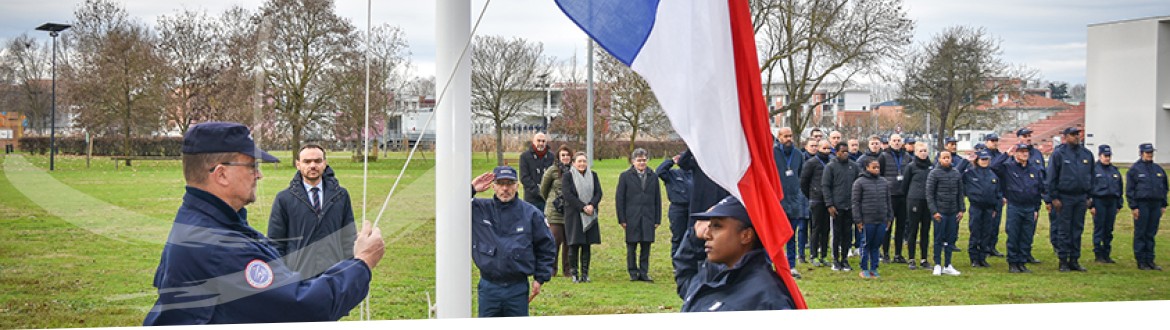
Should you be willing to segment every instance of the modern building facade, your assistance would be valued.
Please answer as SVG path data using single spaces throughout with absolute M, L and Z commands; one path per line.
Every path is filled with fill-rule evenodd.
M 1131 163 L 1138 159 L 1138 146 L 1143 143 L 1153 143 L 1157 149 L 1154 159 L 1163 163 L 1170 162 L 1170 16 L 1154 17 L 1089 25 L 1087 42 L 1086 105 L 1085 133 L 1087 145 L 1094 151 L 1099 144 L 1109 144 L 1114 150 L 1114 162 Z

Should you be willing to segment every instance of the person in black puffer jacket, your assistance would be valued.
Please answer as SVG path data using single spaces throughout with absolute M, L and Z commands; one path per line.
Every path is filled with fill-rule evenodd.
M 904 180 L 902 182 L 903 190 L 907 191 L 907 199 L 908 229 L 905 234 L 908 256 L 909 269 L 914 270 L 920 268 L 929 269 L 930 265 L 927 260 L 928 254 L 927 248 L 930 243 L 931 217 L 926 200 L 925 194 L 926 180 L 929 173 L 933 168 L 933 164 L 929 158 L 929 145 L 925 142 L 918 142 L 915 146 L 915 158 L 911 165 L 903 169 Z M 921 258 L 918 264 L 914 263 L 916 248 L 921 249 Z
M 827 165 L 822 180 L 824 202 L 833 218 L 832 223 L 833 230 L 832 251 L 835 263 L 834 270 L 852 271 L 852 269 L 848 263 L 847 254 L 851 244 L 851 229 L 853 225 L 851 209 L 852 205 L 851 196 L 853 183 L 860 173 L 857 164 L 849 160 L 846 142 L 837 143 L 836 158 Z
M 965 212 L 964 189 L 961 172 L 952 166 L 952 156 L 950 152 L 945 150 L 939 153 L 938 166 L 929 173 L 926 185 L 926 196 L 930 211 L 935 222 L 934 265 L 933 275 L 960 275 L 959 271 L 955 270 L 952 264 L 952 256 L 953 250 L 949 248 L 957 241 L 958 226 Z M 945 252 L 945 258 L 939 255 Z
M 818 145 L 818 151 L 816 155 L 808 159 L 803 166 L 803 170 L 801 174 L 801 192 L 808 197 L 811 217 L 809 247 L 809 257 L 814 267 L 827 266 L 828 241 L 831 226 L 829 213 L 824 201 L 821 182 L 826 164 L 831 161 L 829 154 L 831 148 L 827 141 L 820 141 Z
M 859 274 L 863 278 L 875 278 L 879 277 L 877 270 L 880 264 L 878 252 L 888 228 L 894 217 L 891 207 L 891 197 L 888 180 L 880 176 L 880 167 L 878 159 L 867 159 L 860 164 L 865 170 L 861 176 L 852 184 L 851 195 L 853 218 L 853 223 L 862 234 L 862 246 L 860 266 L 863 271 Z

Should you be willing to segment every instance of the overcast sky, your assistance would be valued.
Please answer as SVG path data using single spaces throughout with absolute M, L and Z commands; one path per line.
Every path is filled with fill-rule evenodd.
M 1170 16 L 1170 0 L 904 0 L 910 18 L 916 21 L 915 40 L 920 43 L 951 25 L 983 26 L 991 34 L 1002 41 L 1003 58 L 1010 63 L 1038 70 L 1043 80 L 1066 81 L 1074 84 L 1084 82 L 1087 26 L 1098 23 L 1159 16 Z M 477 34 L 515 36 L 543 43 L 547 55 L 566 60 L 574 55 L 583 56 L 586 36 L 561 13 L 552 0 L 494 0 L 487 9 Z M 386 23 L 401 26 L 408 39 L 418 75 L 434 75 L 435 29 L 435 6 L 433 1 L 407 0 L 381 0 L 373 2 L 370 12 L 374 26 Z M 44 22 L 70 22 L 73 18 L 73 12 L 84 0 L 0 0 L 0 40 L 7 40 L 24 33 L 49 37 L 43 32 L 33 30 Z M 263 1 L 257 0 L 121 0 L 130 15 L 153 26 L 158 16 L 172 14 L 182 9 L 206 10 L 214 15 L 235 4 L 255 11 Z M 353 0 L 336 0 L 337 12 L 362 30 L 367 26 L 367 1 Z M 478 15 L 485 0 L 472 0 L 472 20 Z

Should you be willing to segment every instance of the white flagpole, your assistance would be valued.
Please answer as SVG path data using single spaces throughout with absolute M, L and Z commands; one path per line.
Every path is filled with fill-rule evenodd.
M 471 164 L 470 109 L 471 82 L 470 57 L 460 57 L 471 36 L 470 0 L 438 0 L 436 4 L 436 34 L 437 38 L 436 67 L 436 91 L 447 85 L 450 78 L 449 88 L 435 112 L 436 120 L 436 252 L 436 317 L 441 318 L 471 318 L 471 219 L 470 200 Z
M 587 110 L 587 139 L 586 143 L 587 147 L 587 157 L 590 168 L 592 167 L 594 156 L 594 73 L 593 69 L 594 55 L 594 43 L 591 39 L 588 41 L 587 54 Z

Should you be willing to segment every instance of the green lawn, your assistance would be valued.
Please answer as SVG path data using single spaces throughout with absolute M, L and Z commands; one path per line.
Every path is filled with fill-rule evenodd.
M 49 175 L 47 156 L 0 157 L 0 307 L 0 328 L 138 326 L 155 297 L 151 281 L 170 223 L 182 195 L 182 176 L 178 161 L 136 161 L 134 166 L 117 169 L 109 158 L 96 158 L 88 169 L 83 158 L 65 156 L 57 158 L 57 170 Z M 798 281 L 811 308 L 922 306 L 1170 299 L 1170 280 L 1165 272 L 1138 272 L 1132 257 L 1132 221 L 1127 211 L 1118 216 L 1114 245 L 1115 266 L 1091 263 L 1091 218 L 1087 218 L 1082 253 L 1088 273 L 1059 273 L 1048 237 L 1048 220 L 1042 213 L 1033 253 L 1046 263 L 1032 266 L 1033 275 L 1008 274 L 1003 258 L 991 258 L 992 269 L 971 269 L 965 253 L 955 253 L 955 264 L 964 274 L 959 277 L 933 277 L 926 270 L 910 271 L 900 264 L 881 265 L 882 280 L 864 281 L 855 274 L 799 265 L 805 279 Z M 596 165 L 606 195 L 601 205 L 602 244 L 595 247 L 591 284 L 574 284 L 560 277 L 549 283 L 531 307 L 532 315 L 564 315 L 675 312 L 681 303 L 674 290 L 669 255 L 669 230 L 661 226 L 650 269 L 656 283 L 629 282 L 625 269 L 625 244 L 613 213 L 613 193 L 618 174 L 629 166 L 622 160 L 604 160 Z M 425 319 L 427 292 L 434 299 L 434 187 L 433 156 L 412 161 L 379 224 L 387 241 L 387 256 L 375 272 L 369 301 L 375 319 Z M 293 173 L 291 163 L 275 168 L 266 165 L 255 203 L 249 208 L 252 226 L 264 233 L 272 198 L 287 185 Z M 406 155 L 392 155 L 370 164 L 366 217 L 375 219 Z M 334 153 L 331 164 L 354 198 L 355 213 L 362 212 L 362 166 L 343 153 Z M 489 170 L 495 163 L 478 153 L 473 163 L 473 175 Z M 1160 261 L 1170 254 L 1165 242 L 1156 248 Z M 960 228 L 959 246 L 966 247 L 966 222 Z M 999 250 L 1005 251 L 1005 235 L 1001 234 Z M 1157 240 L 1164 241 L 1167 236 L 1163 229 Z M 356 310 L 346 319 L 358 319 Z M 655 167 L 661 160 L 650 160 Z

